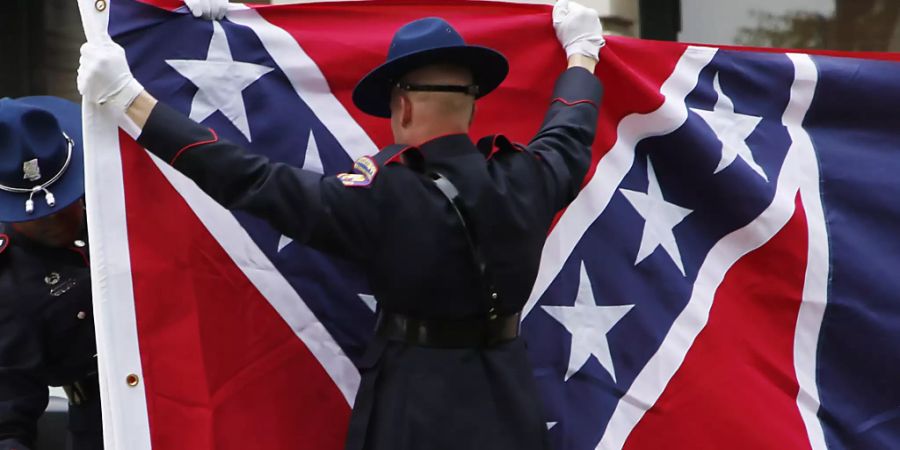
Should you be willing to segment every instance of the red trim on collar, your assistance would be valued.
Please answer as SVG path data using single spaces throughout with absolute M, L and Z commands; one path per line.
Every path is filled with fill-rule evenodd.
M 85 253 L 84 249 L 75 247 L 69 247 L 69 250 L 73 251 L 79 254 L 82 258 L 86 266 L 90 266 L 89 260 L 86 253 Z
M 385 160 L 384 166 L 393 163 L 403 163 L 401 159 L 403 153 L 411 149 L 418 148 L 414 146 L 406 146 L 400 150 L 392 156 L 386 161 Z
M 219 138 L 217 134 L 214 129 L 208 128 L 214 138 L 204 141 L 200 141 L 187 145 L 179 150 L 169 162 L 170 165 L 174 165 L 176 161 L 182 154 L 182 153 L 191 148 L 202 145 L 218 142 Z
M 391 157 L 386 161 L 384 163 L 385 166 L 392 163 L 397 162 L 403 163 L 400 160 L 401 156 L 407 151 L 411 149 L 419 149 L 424 146 L 436 140 L 452 136 L 464 136 L 468 139 L 468 135 L 465 133 L 448 133 L 442 135 L 436 136 L 428 139 L 416 145 L 408 145 L 400 150 Z
M 500 148 L 497 144 L 497 140 L 501 138 L 505 139 L 510 145 L 513 149 L 520 152 L 524 151 L 521 145 L 514 143 L 508 139 L 505 135 L 497 134 L 493 136 L 491 144 L 491 149 L 490 153 L 486 156 L 486 160 L 490 160 L 498 151 L 499 153 Z
M 0 234 L 0 253 L 3 253 L 8 246 L 9 244 L 9 236 L 5 234 L 1 233 Z
M 487 160 L 491 160 L 494 155 L 499 151 L 499 149 L 497 145 L 497 142 L 498 138 L 502 135 L 496 134 L 492 139 L 491 146 L 491 150 L 485 159 Z
M 589 100 L 579 100 L 571 102 L 561 98 L 556 98 L 551 101 L 551 104 L 555 102 L 559 102 L 562 103 L 567 106 L 574 106 L 580 104 L 586 103 L 591 105 L 595 107 L 596 108 L 597 106 L 593 101 Z

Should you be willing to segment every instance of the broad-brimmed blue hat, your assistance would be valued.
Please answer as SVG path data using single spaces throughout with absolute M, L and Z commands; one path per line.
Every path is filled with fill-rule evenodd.
M 0 98 L 0 222 L 10 223 L 35 220 L 60 212 L 84 196 L 84 173 L 81 116 L 79 104 L 60 98 L 47 96 L 36 96 L 16 99 Z
M 358 82 L 352 96 L 355 105 L 364 112 L 373 116 L 390 118 L 390 104 L 391 92 L 401 77 L 413 70 L 435 63 L 446 63 L 460 66 L 468 69 L 472 72 L 474 83 L 477 87 L 476 99 L 486 95 L 500 85 L 507 75 L 509 68 L 506 58 L 497 51 L 486 47 L 467 45 L 461 35 L 446 21 L 440 18 L 432 17 L 417 20 L 404 25 L 395 33 L 389 49 L 386 62 L 370 72 Z

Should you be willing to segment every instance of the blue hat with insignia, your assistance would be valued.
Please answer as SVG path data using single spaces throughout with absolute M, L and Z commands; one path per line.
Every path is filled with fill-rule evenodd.
M 505 78 L 510 67 L 504 56 L 495 50 L 480 46 L 467 45 L 461 35 L 444 19 L 433 17 L 416 20 L 405 25 L 395 33 L 389 49 L 386 62 L 373 70 L 360 80 L 354 90 L 352 97 L 355 105 L 364 112 L 373 116 L 390 118 L 390 101 L 392 88 L 399 87 L 398 83 L 403 76 L 412 71 L 430 64 L 439 63 L 453 64 L 469 69 L 473 76 L 474 86 L 424 86 L 418 87 L 406 86 L 407 90 L 420 90 L 462 92 L 479 98 L 493 91 Z
M 0 98 L 0 222 L 21 222 L 39 219 L 61 211 L 84 196 L 84 171 L 80 105 L 61 98 L 46 96 L 36 96 L 16 99 Z

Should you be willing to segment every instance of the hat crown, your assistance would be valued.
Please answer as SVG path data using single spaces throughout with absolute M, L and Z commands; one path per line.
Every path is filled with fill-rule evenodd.
M 372 70 L 359 81 L 353 91 L 353 102 L 362 111 L 377 117 L 389 118 L 391 114 L 390 105 L 391 93 L 396 84 L 406 74 L 431 64 L 449 64 L 459 66 L 469 70 L 472 74 L 474 83 L 479 87 L 476 99 L 486 95 L 498 87 L 506 76 L 509 68 L 506 58 L 498 52 L 490 48 L 476 45 L 468 45 L 463 38 L 446 20 L 436 17 L 430 17 L 413 21 L 402 26 L 393 36 L 385 62 Z
M 443 47 L 466 46 L 465 42 L 461 35 L 445 20 L 437 17 L 430 17 L 413 21 L 398 29 L 393 38 L 388 53 L 387 61 L 389 61 L 425 50 Z
M 0 99 L 0 184 L 10 187 L 28 189 L 45 182 L 62 170 L 68 157 L 67 141 L 55 116 L 48 111 L 8 98 Z

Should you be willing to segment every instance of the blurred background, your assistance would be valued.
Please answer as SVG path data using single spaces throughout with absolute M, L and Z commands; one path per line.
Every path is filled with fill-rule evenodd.
M 578 0 L 598 10 L 607 30 L 612 34 L 663 40 L 678 40 L 683 42 L 809 49 L 825 49 L 859 51 L 900 51 L 900 0 Z M 43 94 L 55 95 L 78 100 L 74 80 L 79 48 L 84 39 L 75 0 L 3 0 L 4 7 L 0 15 L 0 97 L 14 97 Z M 258 0 L 251 3 L 300 3 L 296 0 Z M 532 3 L 552 3 L 552 0 L 523 0 Z

